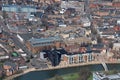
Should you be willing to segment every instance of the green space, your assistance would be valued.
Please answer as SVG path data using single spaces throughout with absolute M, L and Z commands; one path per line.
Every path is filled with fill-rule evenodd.
M 63 80 L 77 80 L 79 77 L 78 73 L 72 73 L 74 74 L 69 74 L 61 76 L 63 77 Z
M 48 80 L 81 80 L 78 73 L 72 73 L 73 74 L 60 75 L 62 76 L 57 75 L 54 77 Z M 92 80 L 92 75 L 90 75 L 90 78 L 89 76 L 88 80 Z
M 76 73 L 67 74 L 59 76 L 60 75 L 57 75 L 50 79 L 48 80 L 92 80 L 92 73 L 88 70 L 86 69 L 81 70 L 80 72 Z
M 48 80 L 77 80 L 79 76 L 78 73 L 72 73 L 73 74 L 60 75 L 62 76 L 57 75 L 54 77 Z

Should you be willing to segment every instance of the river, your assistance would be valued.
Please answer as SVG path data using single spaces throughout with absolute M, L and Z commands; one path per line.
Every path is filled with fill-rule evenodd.
M 93 65 L 88 65 L 73 67 L 71 67 L 59 69 L 49 70 L 37 71 L 33 71 L 28 73 L 15 78 L 14 80 L 45 80 L 52 77 L 56 75 L 64 75 L 65 74 L 79 72 L 81 69 L 85 68 L 89 69 L 91 71 L 103 71 L 104 69 L 102 65 L 100 64 L 91 64 Z M 120 70 L 120 64 L 107 64 L 108 69 L 111 70 Z

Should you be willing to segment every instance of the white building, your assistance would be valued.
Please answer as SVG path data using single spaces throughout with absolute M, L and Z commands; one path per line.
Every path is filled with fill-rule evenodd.
M 83 13 L 84 11 L 84 2 L 74 1 L 61 1 L 61 8 L 63 9 L 74 8 L 76 11 L 81 12 Z
M 46 53 L 44 52 L 40 52 L 40 59 L 45 60 L 47 60 Z
M 120 49 L 120 43 L 113 43 L 113 50 L 115 50 L 119 51 Z
M 120 73 L 109 75 L 107 75 L 101 72 L 94 72 L 93 75 L 93 80 L 120 80 Z
M 88 27 L 92 24 L 91 23 L 88 17 L 83 17 L 85 18 L 81 18 L 81 22 L 83 26 L 84 27 Z
M 68 55 L 66 54 L 62 55 L 62 57 L 63 61 L 67 63 L 67 64 L 71 64 L 85 62 L 89 62 L 94 60 L 93 54 L 91 53 L 87 53 L 85 54 L 76 54 Z

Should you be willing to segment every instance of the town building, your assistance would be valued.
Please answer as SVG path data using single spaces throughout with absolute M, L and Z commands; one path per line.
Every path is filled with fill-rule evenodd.
M 83 13 L 84 11 L 84 2 L 74 1 L 61 1 L 61 8 L 64 9 L 73 8 L 78 12 L 79 12 Z
M 13 62 L 9 61 L 5 61 L 3 64 L 3 68 L 5 72 L 5 75 L 8 76 L 9 76 L 17 72 L 18 70 L 18 65 Z
M 94 55 L 91 53 L 83 53 L 85 54 L 81 53 L 76 54 L 72 53 L 74 54 L 66 54 L 62 55 L 62 61 L 63 61 L 67 64 L 72 64 L 85 62 L 89 62 L 94 61 Z
M 27 41 L 26 45 L 28 49 L 34 53 L 38 53 L 43 50 L 49 50 L 55 47 L 58 48 L 62 47 L 61 46 L 62 39 L 59 37 L 49 37 L 47 38 L 38 38 L 40 39 L 35 38 L 31 38 L 31 39 Z
M 12 5 L 2 5 L 2 11 L 11 12 L 28 12 L 26 13 L 30 12 L 28 13 L 32 12 L 36 12 L 36 8 L 33 6 L 24 6 Z
M 52 66 L 56 66 L 60 64 L 59 63 L 61 62 L 61 56 L 68 53 L 67 52 L 67 51 L 63 49 L 65 48 L 61 48 L 57 49 L 54 48 L 50 50 L 43 50 L 43 52 L 40 52 L 40 59 L 45 60 L 43 61 L 49 60 Z
M 120 43 L 113 43 L 113 50 L 120 51 Z
M 94 54 L 97 54 L 92 52 L 92 49 L 90 47 L 78 47 L 77 49 L 74 49 L 72 46 L 73 50 L 71 50 L 71 51 L 67 50 L 68 51 L 68 54 L 64 54 L 64 55 L 62 55 L 62 59 L 65 63 L 67 63 L 67 64 L 73 64 L 73 63 L 90 62 L 90 61 L 94 61 L 95 60 L 95 55 Z M 74 50 L 74 51 L 73 51 Z
M 3 77 L 3 68 L 1 64 L 0 65 L 0 78 Z

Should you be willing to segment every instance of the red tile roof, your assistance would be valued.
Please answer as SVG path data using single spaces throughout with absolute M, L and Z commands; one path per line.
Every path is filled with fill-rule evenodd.
M 113 7 L 120 7 L 120 2 L 114 2 L 113 5 Z

